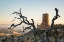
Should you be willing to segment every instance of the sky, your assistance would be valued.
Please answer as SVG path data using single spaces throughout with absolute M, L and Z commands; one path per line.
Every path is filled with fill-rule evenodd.
M 14 19 L 15 16 L 16 18 L 16 15 L 9 15 L 15 11 L 18 11 L 18 13 L 21 7 L 21 9 L 22 15 L 27 17 L 28 20 L 31 21 L 30 19 L 34 19 L 36 25 L 38 23 L 39 25 L 42 21 L 42 14 L 47 13 L 49 14 L 49 24 L 51 24 L 51 21 L 55 14 L 55 8 L 58 8 L 59 12 L 59 15 L 62 17 L 59 17 L 56 21 L 55 19 L 55 24 L 64 24 L 64 0 L 0 0 L 0 24 L 6 24 L 19 23 L 19 20 L 16 19 L 14 22 L 10 22 Z M 17 17 L 18 17 L 18 16 L 17 15 Z

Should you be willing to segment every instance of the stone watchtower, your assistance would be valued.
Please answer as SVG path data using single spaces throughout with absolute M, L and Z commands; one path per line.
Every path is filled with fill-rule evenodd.
M 43 26 L 42 24 L 43 28 L 45 28 L 49 27 L 49 16 L 46 12 L 46 14 L 43 14 L 42 20 Z
M 42 30 L 48 28 L 49 26 L 49 15 L 50 14 L 46 13 L 42 15 L 42 23 L 39 25 L 37 25 L 38 28 Z

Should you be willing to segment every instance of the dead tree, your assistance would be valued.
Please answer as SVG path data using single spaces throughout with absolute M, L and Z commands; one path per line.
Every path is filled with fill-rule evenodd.
M 32 19 L 31 18 L 32 22 L 31 24 L 27 19 L 27 17 L 23 16 L 22 17 L 21 10 L 20 8 L 20 13 L 18 12 L 14 12 L 13 14 L 19 15 L 20 18 L 15 17 L 15 18 L 20 19 L 22 19 L 20 23 L 16 25 L 14 25 L 12 29 L 10 26 L 9 30 L 10 28 L 11 30 L 20 25 L 23 23 L 28 24 L 26 25 L 30 25 L 31 26 L 24 28 L 27 29 L 32 29 L 29 27 L 33 27 L 33 29 L 34 33 L 38 33 L 36 34 L 41 38 L 43 42 L 45 42 L 45 40 L 42 35 L 36 28 L 34 24 L 34 20 Z M 13 22 L 15 20 L 14 18 Z M 22 22 L 22 20 L 23 20 L 23 21 Z
M 54 21 L 60 17 L 58 14 L 58 10 L 59 9 L 55 8 L 56 14 L 53 18 L 52 20 L 51 27 L 49 29 L 45 30 L 46 32 L 46 42 L 49 42 L 48 32 L 53 29 Z

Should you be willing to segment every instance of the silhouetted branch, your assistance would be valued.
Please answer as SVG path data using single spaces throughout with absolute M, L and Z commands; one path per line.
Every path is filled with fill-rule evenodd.
M 30 28 L 31 26 L 28 27 L 24 27 L 26 28 L 24 30 L 28 29 L 32 29 Z
M 14 24 L 14 22 L 10 27 L 10 28 L 9 27 L 6 31 L 9 29 L 11 29 L 12 26 L 13 28 Z
M 55 15 L 53 19 L 52 18 L 51 28 L 50 28 L 44 31 L 46 31 L 46 42 L 49 42 L 48 32 L 53 29 L 54 21 L 59 17 L 57 16 L 61 17 L 58 15 L 58 10 L 59 9 L 55 8 L 56 13 L 56 17 Z
M 24 21 L 20 22 L 19 24 L 13 26 L 15 27 L 11 28 L 13 29 L 18 26 L 22 24 L 23 22 Z

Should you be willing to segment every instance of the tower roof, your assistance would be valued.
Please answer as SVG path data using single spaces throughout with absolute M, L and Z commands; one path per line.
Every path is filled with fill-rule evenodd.
M 48 15 L 48 13 L 44 13 L 43 15 Z

